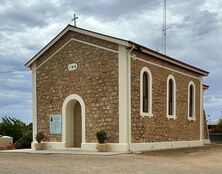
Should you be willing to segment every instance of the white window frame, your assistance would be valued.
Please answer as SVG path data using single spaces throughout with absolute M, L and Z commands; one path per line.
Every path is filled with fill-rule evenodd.
M 188 85 L 188 108 L 187 113 L 188 115 L 187 116 L 189 121 L 195 121 L 196 119 L 196 89 L 195 85 L 193 81 L 190 81 Z M 193 111 L 192 115 L 194 116 L 190 117 L 189 118 L 190 103 L 190 86 L 193 85 L 193 99 L 192 97 L 193 101 Z
M 143 67 L 140 72 L 140 114 L 142 117 L 147 116 L 150 118 L 153 117 L 152 108 L 152 76 L 151 72 L 147 67 Z M 147 73 L 148 75 L 148 86 L 149 84 L 148 89 L 148 112 L 143 112 L 143 73 Z
M 176 81 L 173 75 L 171 74 L 170 74 L 167 79 L 167 84 L 166 82 L 167 86 L 167 101 L 166 99 L 167 106 L 166 104 L 167 108 L 166 111 L 166 115 L 168 119 L 173 119 L 175 120 L 177 118 L 176 113 Z M 169 100 L 169 80 L 172 79 L 173 83 L 173 114 L 171 115 L 167 114 L 169 113 L 168 98 Z

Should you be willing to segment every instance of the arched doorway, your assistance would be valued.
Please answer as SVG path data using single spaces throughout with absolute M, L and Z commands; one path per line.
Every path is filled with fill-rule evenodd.
M 83 99 L 78 95 L 75 94 L 68 96 L 65 100 L 63 104 L 62 111 L 62 140 L 65 144 L 65 147 L 70 147 L 81 148 L 81 144 L 84 143 L 85 143 L 85 105 Z
M 77 103 L 75 104 L 73 110 L 74 108 L 73 114 L 74 112 L 73 118 L 74 122 L 73 120 L 74 129 L 73 127 L 73 132 L 74 142 L 73 140 L 74 147 L 78 147 L 79 148 L 81 147 L 82 137 L 82 132 L 81 125 L 82 127 L 81 120 L 81 107 L 79 102 L 75 102 Z

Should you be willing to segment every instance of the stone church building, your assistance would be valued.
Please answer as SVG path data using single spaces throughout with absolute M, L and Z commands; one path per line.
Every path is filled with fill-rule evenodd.
M 208 72 L 182 62 L 133 42 L 109 36 L 69 25 L 61 32 L 29 61 L 25 65 L 32 70 L 33 114 L 33 135 L 35 138 L 36 133 L 42 131 L 46 136 L 45 145 L 45 149 L 81 148 L 83 150 L 96 150 L 96 145 L 97 141 L 95 135 L 98 130 L 105 130 L 108 136 L 107 143 L 108 141 L 110 151 L 140 151 L 145 150 L 201 146 L 208 137 L 206 131 L 206 121 L 203 112 L 203 77 L 207 76 Z

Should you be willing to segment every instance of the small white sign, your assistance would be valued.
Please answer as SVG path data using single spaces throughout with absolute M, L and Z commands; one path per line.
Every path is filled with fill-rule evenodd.
M 50 115 L 50 134 L 61 134 L 61 128 L 62 118 L 61 114 L 56 114 L 54 115 Z
M 71 71 L 78 69 L 77 68 L 77 63 L 72 63 L 74 64 L 69 64 L 68 66 L 68 70 Z

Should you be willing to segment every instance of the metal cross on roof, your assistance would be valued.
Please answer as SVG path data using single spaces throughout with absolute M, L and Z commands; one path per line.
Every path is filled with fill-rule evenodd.
M 74 21 L 74 27 L 76 27 L 76 21 L 78 18 L 74 12 L 74 18 L 70 20 L 73 21 Z

